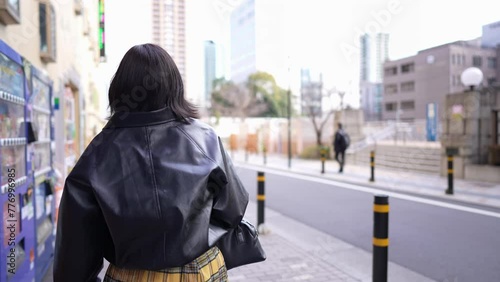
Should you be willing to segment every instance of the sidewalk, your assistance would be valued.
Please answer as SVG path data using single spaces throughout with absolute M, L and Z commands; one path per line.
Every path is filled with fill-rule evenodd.
M 265 226 L 271 231 L 267 234 L 259 234 L 260 241 L 267 255 L 267 261 L 231 269 L 228 274 L 230 282 L 252 282 L 263 281 L 270 282 L 311 281 L 318 282 L 361 281 L 366 282 L 371 281 L 372 267 L 372 256 L 371 252 L 360 249 L 325 233 L 316 230 L 270 209 L 266 208 Z M 389 261 L 388 270 L 388 281 L 425 282 L 432 280 Z M 257 212 L 255 202 L 250 202 L 244 217 L 255 225 Z M 52 268 L 50 268 L 43 282 L 52 282 Z M 106 261 L 104 267 L 99 276 L 102 280 L 108 265 Z
M 255 282 L 260 281 L 272 282 L 299 281 L 329 282 L 346 281 L 372 281 L 372 254 L 327 234 L 314 229 L 270 209 L 266 207 L 266 217 L 265 225 L 269 228 L 270 233 L 260 235 L 260 240 L 266 252 L 268 258 L 265 262 L 239 267 L 229 271 L 229 281 Z M 432 280 L 396 264 L 389 262 L 388 269 L 388 281 L 423 282 Z M 256 202 L 250 202 L 245 217 L 253 223 L 256 223 Z
M 338 173 L 338 162 L 329 159 L 325 163 L 325 173 L 321 175 L 321 162 L 318 160 L 308 160 L 293 158 L 292 161 L 291 169 L 288 168 L 288 160 L 286 156 L 278 155 L 273 155 L 267 156 L 267 163 L 264 165 L 262 154 L 258 155 L 253 154 L 248 156 L 248 161 L 245 161 L 245 155 L 243 151 L 232 153 L 232 158 L 235 164 L 246 164 L 282 170 L 305 175 L 321 177 L 328 179 L 393 191 L 428 196 L 435 198 L 445 199 L 486 206 L 489 207 L 500 208 L 500 183 L 495 183 L 472 181 L 468 181 L 460 179 L 454 179 L 454 195 L 446 195 L 445 191 L 448 185 L 447 178 L 438 175 L 419 173 L 413 172 L 409 170 L 393 171 L 381 168 L 375 168 L 375 182 L 370 182 L 370 167 L 353 165 L 346 163 L 343 173 Z

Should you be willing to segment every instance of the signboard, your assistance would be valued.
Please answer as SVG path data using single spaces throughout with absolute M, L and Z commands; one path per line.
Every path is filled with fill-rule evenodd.
M 105 61 L 105 19 L 104 4 L 104 0 L 99 0 L 99 34 L 98 38 L 99 42 L 99 48 L 101 61 Z
M 427 103 L 426 116 L 426 129 L 427 141 L 436 141 L 437 139 L 437 128 L 438 124 L 437 115 L 438 117 L 437 108 L 437 104 L 435 103 L 429 103 L 428 105 Z

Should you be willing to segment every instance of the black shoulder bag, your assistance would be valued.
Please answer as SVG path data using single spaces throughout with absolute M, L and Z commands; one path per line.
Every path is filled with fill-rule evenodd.
M 252 224 L 244 219 L 235 228 L 227 230 L 213 224 L 210 224 L 209 233 L 209 241 L 216 240 L 215 244 L 222 253 L 225 261 L 226 267 L 229 271 L 229 269 L 244 265 L 263 261 L 266 259 L 266 255 L 262 247 L 258 238 L 258 232 Z M 225 151 L 221 149 L 223 159 L 225 168 L 228 167 Z M 227 174 L 231 173 L 229 169 L 225 169 Z M 232 179 L 229 176 L 228 179 Z

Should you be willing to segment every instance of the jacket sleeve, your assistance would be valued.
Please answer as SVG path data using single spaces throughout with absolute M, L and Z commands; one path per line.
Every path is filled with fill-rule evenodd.
M 219 163 L 219 167 L 212 171 L 211 175 L 209 177 L 209 188 L 214 194 L 214 201 L 212 211 L 212 219 L 217 223 L 223 227 L 230 228 L 237 226 L 243 217 L 248 203 L 249 197 L 248 193 L 241 182 L 230 159 L 219 138 L 218 142 L 220 147 L 221 157 Z
M 57 228 L 53 274 L 54 282 L 81 281 L 96 281 L 98 275 L 102 268 L 103 260 L 103 249 L 101 237 L 105 223 L 100 209 L 94 196 L 89 180 L 88 173 L 77 164 L 66 180 L 60 205 Z

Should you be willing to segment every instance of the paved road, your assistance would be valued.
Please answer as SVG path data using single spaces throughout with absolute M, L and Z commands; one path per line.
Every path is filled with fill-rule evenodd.
M 460 282 L 464 281 L 487 282 L 500 281 L 500 216 L 500 209 L 496 218 L 489 208 L 485 214 L 455 209 L 453 203 L 440 206 L 414 201 L 407 196 L 402 199 L 394 196 L 390 198 L 390 236 L 389 259 L 418 273 L 438 281 Z M 373 192 L 342 188 L 344 185 L 329 181 L 316 182 L 299 176 L 286 175 L 282 173 L 266 173 L 266 205 L 281 213 L 366 250 L 371 251 L 372 247 L 373 217 Z M 254 200 L 256 193 L 256 171 L 246 168 L 238 168 L 239 174 Z

